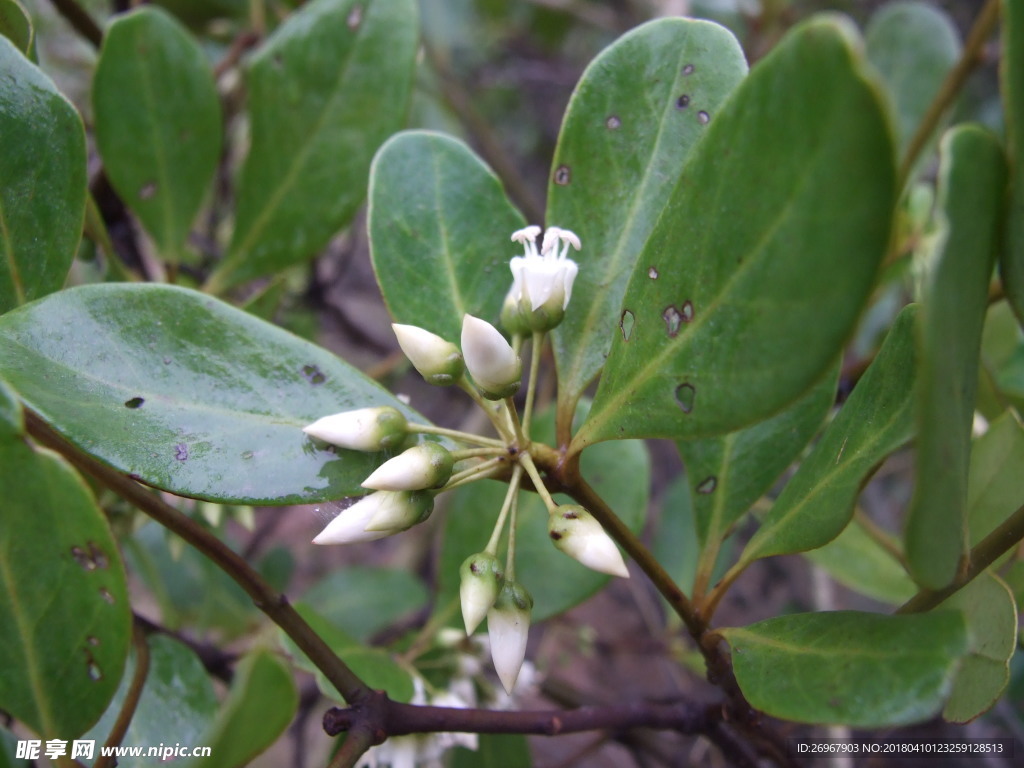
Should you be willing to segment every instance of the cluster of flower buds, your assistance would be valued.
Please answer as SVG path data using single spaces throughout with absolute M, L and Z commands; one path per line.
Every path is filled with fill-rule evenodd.
M 380 465 L 361 485 L 373 491 L 340 514 L 313 541 L 321 545 L 375 540 L 408 529 L 430 516 L 436 492 L 476 476 L 485 460 L 453 476 L 456 459 L 478 459 L 490 452 L 490 463 L 511 462 L 515 465 L 508 496 L 486 550 L 469 556 L 460 567 L 460 598 L 466 633 L 472 635 L 486 617 L 494 666 L 505 689 L 511 693 L 524 659 L 533 600 L 523 585 L 514 578 L 514 547 L 510 537 L 506 568 L 496 558 L 497 544 L 510 511 L 513 531 L 521 473 L 528 472 L 549 510 L 548 532 L 556 547 L 587 567 L 611 575 L 629 577 L 619 549 L 591 514 L 578 505 L 556 505 L 545 488 L 529 453 L 528 423 L 534 392 L 527 392 L 525 416 L 520 426 L 510 399 L 520 388 L 523 365 L 516 350 L 496 327 L 469 314 L 464 315 L 459 346 L 421 327 L 393 324 L 397 340 L 407 358 L 428 383 L 441 386 L 456 384 L 478 398 L 507 402 L 487 407 L 502 441 L 421 425 L 410 425 L 400 411 L 389 406 L 359 409 L 324 417 L 303 429 L 310 436 L 347 449 L 369 452 L 401 450 L 416 432 L 439 432 L 481 447 L 454 455 L 439 443 L 427 441 L 412 446 Z M 512 234 L 512 240 L 522 244 L 525 255 L 511 259 L 513 282 L 502 311 L 502 325 L 516 337 L 533 335 L 535 365 L 541 336 L 563 320 L 578 268 L 568 257 L 570 248 L 581 249 L 580 239 L 568 230 L 549 226 L 537 248 L 541 227 L 529 226 Z

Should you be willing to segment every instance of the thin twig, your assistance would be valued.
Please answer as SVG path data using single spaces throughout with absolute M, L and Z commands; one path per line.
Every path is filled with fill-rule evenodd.
M 961 55 L 954 67 L 950 70 L 911 139 L 899 168 L 897 189 L 903 189 L 918 157 L 930 140 L 942 117 L 959 93 L 969 75 L 982 59 L 981 52 L 998 20 L 1000 0 L 987 0 L 968 35 Z
M 137 507 L 153 519 L 188 542 L 233 579 L 253 600 L 254 604 L 285 632 L 337 689 L 348 703 L 357 703 L 372 694 L 371 690 L 334 652 L 290 604 L 285 595 L 276 591 L 247 562 L 207 529 L 171 506 L 140 484 L 71 445 L 39 416 L 26 410 L 26 424 L 30 435 L 40 443 L 62 455 L 79 470 L 95 479 Z
M 89 14 L 74 0 L 51 0 L 58 13 L 84 38 L 97 48 L 101 47 L 103 36 L 102 30 Z
M 141 627 L 135 622 L 132 629 L 132 644 L 135 651 L 135 666 L 131 682 L 115 722 L 104 744 L 105 748 L 116 747 L 120 745 L 126 734 L 136 711 L 148 675 L 150 663 L 150 654 L 146 636 Z M 116 758 L 102 750 L 94 765 L 94 768 L 110 768 L 116 764 Z

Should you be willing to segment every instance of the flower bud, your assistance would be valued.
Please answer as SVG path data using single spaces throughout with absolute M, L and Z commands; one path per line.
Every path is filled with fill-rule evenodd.
M 414 494 L 407 492 L 378 492 L 367 495 L 335 517 L 312 542 L 319 545 L 354 543 L 376 540 L 397 533 L 426 518 L 432 509 L 432 497 L 428 494 Z M 393 519 L 392 526 L 372 526 L 379 515 Z
M 499 678 L 507 693 L 511 694 L 524 659 L 533 604 L 532 598 L 522 585 L 514 581 L 505 581 L 493 607 L 487 614 L 492 660 Z
M 629 574 L 621 554 L 613 541 L 598 522 L 589 512 L 579 505 L 560 505 L 551 512 L 548 523 L 549 535 L 557 548 L 591 569 L 607 574 L 629 578 Z
M 503 571 L 497 558 L 485 552 L 473 554 L 464 561 L 460 569 L 460 592 L 461 606 L 467 635 L 472 635 L 494 604 L 503 581 Z
M 389 491 L 416 490 L 442 487 L 452 475 L 454 460 L 450 452 L 438 443 L 428 441 L 413 447 L 387 461 L 375 470 L 361 485 L 366 488 Z
M 368 452 L 373 452 L 398 446 L 405 439 L 407 426 L 406 418 L 395 408 L 388 406 L 381 406 L 353 410 L 326 416 L 303 428 L 306 434 L 342 448 Z
M 411 325 L 393 324 L 392 326 L 402 351 L 421 375 L 428 383 L 440 386 L 452 385 L 462 376 L 464 365 L 459 349 L 455 345 L 439 336 L 419 327 Z
M 375 510 L 365 526 L 365 531 L 372 533 L 384 531 L 386 535 L 398 533 L 426 520 L 433 510 L 433 494 L 427 491 L 378 491 L 369 497 L 382 497 Z
M 500 332 L 488 322 L 467 314 L 463 318 L 461 341 L 466 366 L 478 387 L 487 398 L 496 400 L 511 396 L 519 389 L 522 371 L 521 360 Z
M 531 331 L 530 326 L 521 309 L 519 298 L 519 293 L 514 285 L 507 294 L 502 307 L 500 318 L 501 325 L 509 335 L 529 335 Z

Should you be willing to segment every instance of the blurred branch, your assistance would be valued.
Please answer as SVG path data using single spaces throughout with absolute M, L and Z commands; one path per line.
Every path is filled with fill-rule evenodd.
M 534 5 L 564 13 L 580 21 L 601 29 L 618 34 L 622 32 L 615 13 L 610 7 L 574 0 L 527 0 Z
M 982 50 L 998 20 L 1000 0 L 987 0 L 968 35 L 960 58 L 946 77 L 909 143 L 908 148 L 899 168 L 897 180 L 897 189 L 901 190 L 906 184 L 917 158 L 928 143 L 936 129 L 943 115 L 957 96 L 968 77 L 982 59 Z
M 356 704 L 373 695 L 371 690 L 334 652 L 290 604 L 285 595 L 276 591 L 245 560 L 207 529 L 165 502 L 147 488 L 71 445 L 37 414 L 26 409 L 26 424 L 29 434 L 41 444 L 59 453 L 79 470 L 95 479 L 140 509 L 153 519 L 192 545 L 233 579 L 253 600 L 254 604 L 287 634 L 337 689 L 348 703 Z
M 429 64 L 436 72 L 444 99 L 476 140 L 482 156 L 498 175 L 508 189 L 509 194 L 522 209 L 529 222 L 544 223 L 544 208 L 540 200 L 534 195 L 514 162 L 504 150 L 489 123 L 475 107 L 471 96 L 459 81 L 449 65 L 430 44 L 424 41 L 423 46 Z
M 147 639 L 142 627 L 137 623 L 133 623 L 132 634 L 132 645 L 135 652 L 135 667 L 130 685 L 126 693 L 116 720 L 103 746 L 107 748 L 119 746 L 126 734 L 136 711 L 148 675 L 150 664 L 150 654 Z M 97 759 L 92 768 L 109 768 L 117 764 L 116 758 L 102 752 Z
M 61 16 L 84 38 L 98 49 L 102 43 L 103 33 L 100 27 L 86 11 L 74 0 L 51 0 L 53 5 Z

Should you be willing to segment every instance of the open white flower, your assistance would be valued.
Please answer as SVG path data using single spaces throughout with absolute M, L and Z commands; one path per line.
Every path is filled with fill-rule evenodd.
M 366 452 L 374 452 L 399 445 L 406 436 L 407 422 L 405 416 L 391 406 L 380 406 L 347 411 L 323 417 L 303 428 L 304 433 L 339 447 Z
M 320 545 L 355 543 L 377 540 L 405 530 L 428 517 L 433 507 L 433 499 L 430 493 L 405 491 L 395 492 L 381 491 L 367 495 L 335 517 L 320 534 L 313 539 L 313 543 Z
M 466 367 L 485 396 L 496 400 L 511 396 L 519 389 L 522 373 L 522 365 L 521 360 L 501 333 L 491 324 L 474 316 L 464 315 L 461 337 L 462 349 Z
M 512 233 L 512 240 L 524 245 L 524 255 L 511 259 L 510 266 L 513 276 L 511 298 L 518 301 L 521 315 L 527 326 L 536 331 L 545 331 L 554 328 L 562 319 L 571 297 L 573 283 L 578 273 L 578 265 L 568 257 L 570 247 L 580 250 L 581 240 L 571 231 L 557 227 L 550 227 L 544 232 L 540 253 L 537 249 L 536 238 L 540 233 L 540 227 L 530 226 Z
M 550 514 L 548 523 L 549 535 L 556 547 L 582 564 L 594 570 L 611 575 L 629 578 L 629 574 L 621 554 L 613 541 L 598 522 L 587 510 L 580 506 L 567 504 L 556 507 Z

